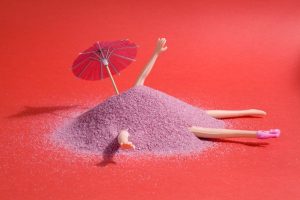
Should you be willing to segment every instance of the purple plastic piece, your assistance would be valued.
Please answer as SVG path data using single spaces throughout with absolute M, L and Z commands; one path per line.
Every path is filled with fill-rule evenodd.
M 276 138 L 278 138 L 280 135 L 280 130 L 278 129 L 272 129 L 268 131 L 257 131 L 257 138 L 260 139 Z

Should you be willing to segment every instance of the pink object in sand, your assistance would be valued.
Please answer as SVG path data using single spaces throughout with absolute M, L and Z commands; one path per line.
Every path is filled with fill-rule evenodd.
M 193 126 L 199 126 L 211 128 L 224 128 L 224 122 L 213 118 L 208 115 L 202 110 L 157 90 L 144 86 L 136 86 L 118 95 L 110 97 L 100 104 L 79 116 L 69 123 L 53 134 L 54 141 L 69 149 L 79 153 L 100 154 L 112 154 L 116 153 L 127 154 L 140 154 L 163 155 L 198 153 L 214 144 L 208 141 L 198 139 L 193 133 L 189 132 L 188 127 Z M 127 129 L 130 134 L 130 140 L 136 146 L 135 150 L 125 151 L 119 149 L 119 145 L 117 141 L 117 137 L 121 129 Z
M 269 131 L 258 131 L 257 134 L 257 138 L 260 139 L 276 138 L 278 138 L 280 135 L 280 130 L 278 129 L 272 129 Z

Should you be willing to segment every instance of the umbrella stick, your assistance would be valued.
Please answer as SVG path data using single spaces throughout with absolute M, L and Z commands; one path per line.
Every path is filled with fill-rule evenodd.
M 111 73 L 109 68 L 108 65 L 105 65 L 111 80 L 116 93 L 119 94 L 119 92 L 116 85 Z

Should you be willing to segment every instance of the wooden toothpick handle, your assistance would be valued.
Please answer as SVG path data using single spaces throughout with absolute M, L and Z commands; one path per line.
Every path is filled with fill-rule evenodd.
M 119 92 L 116 85 L 111 73 L 109 68 L 107 64 L 106 66 L 105 66 L 107 70 L 111 80 L 116 93 L 119 94 Z

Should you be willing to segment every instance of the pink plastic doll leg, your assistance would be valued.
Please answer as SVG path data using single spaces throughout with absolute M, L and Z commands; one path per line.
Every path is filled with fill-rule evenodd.
M 221 119 L 228 118 L 244 117 L 247 116 L 262 117 L 266 115 L 266 112 L 261 110 L 255 109 L 250 109 L 246 110 L 207 110 L 206 113 L 211 116 L 215 118 Z
M 256 131 L 242 130 L 226 129 L 206 128 L 193 126 L 189 128 L 190 131 L 195 134 L 195 136 L 202 138 L 256 138 L 261 139 L 276 138 L 280 136 L 280 130 L 278 129 L 272 129 L 268 131 Z

